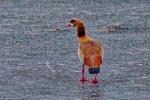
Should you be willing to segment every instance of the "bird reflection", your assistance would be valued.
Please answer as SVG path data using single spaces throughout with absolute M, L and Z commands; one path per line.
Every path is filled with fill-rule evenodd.
M 82 83 L 79 85 L 81 97 L 79 100 L 102 100 L 102 99 L 104 95 L 104 91 L 102 89 L 101 91 L 100 84 L 94 84 Z

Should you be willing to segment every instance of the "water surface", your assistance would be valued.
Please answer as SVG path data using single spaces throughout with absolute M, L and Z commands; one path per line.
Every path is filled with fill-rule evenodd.
M 124 1 L 120 0 L 80 0 L 27 0 L 1 0 L 0 3 L 0 72 L 0 99 L 3 100 L 76 100 L 150 100 L 150 94 L 150 46 L 150 0 L 128 0 Z M 92 37 L 102 42 L 105 52 L 104 63 L 101 68 L 101 72 L 99 76 L 99 83 L 95 85 L 86 83 L 82 85 L 78 80 L 81 74 L 81 66 L 77 54 L 76 31 L 75 29 L 67 29 L 63 26 L 73 17 L 78 17 L 85 21 L 88 34 Z M 119 24 L 119 28 L 115 28 L 113 25 Z M 109 27 L 113 30 L 108 31 Z M 92 77 L 92 76 L 87 74 L 87 76 Z

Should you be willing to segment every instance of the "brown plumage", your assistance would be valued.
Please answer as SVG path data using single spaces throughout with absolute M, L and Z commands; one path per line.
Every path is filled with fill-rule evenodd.
M 81 41 L 80 46 L 79 48 L 81 53 L 80 53 L 79 57 L 83 57 L 80 55 L 83 55 L 84 64 L 88 66 L 86 67 L 90 67 L 88 68 L 92 67 L 99 68 L 102 63 L 102 54 L 101 56 L 102 51 L 101 44 L 96 41 L 93 40 L 83 43 Z
M 77 18 L 73 18 L 73 20 L 72 18 L 68 25 L 73 26 L 77 28 L 77 33 L 78 49 L 78 55 L 83 67 L 82 68 L 82 76 L 80 80 L 81 81 L 85 81 L 84 74 L 84 65 L 86 65 L 89 69 L 89 73 L 91 74 L 95 74 L 94 80 L 91 82 L 95 83 L 97 82 L 96 77 L 96 76 L 100 71 L 100 65 L 102 64 L 103 60 L 103 55 L 104 53 L 103 48 L 100 42 L 97 41 L 91 38 L 86 34 L 85 29 L 84 22 Z

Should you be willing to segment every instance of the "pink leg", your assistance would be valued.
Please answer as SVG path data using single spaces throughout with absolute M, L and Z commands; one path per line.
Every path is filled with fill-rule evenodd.
M 82 75 L 80 79 L 80 81 L 83 81 L 81 82 L 86 81 L 88 80 L 86 78 L 85 80 L 84 73 L 84 63 L 82 66 Z
M 95 74 L 94 78 L 91 82 L 90 80 L 90 83 L 95 83 L 95 85 L 98 81 L 97 80 L 97 74 Z

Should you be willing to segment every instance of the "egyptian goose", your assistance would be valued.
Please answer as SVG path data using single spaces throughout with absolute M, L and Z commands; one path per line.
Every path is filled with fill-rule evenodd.
M 100 65 L 102 64 L 103 60 L 103 55 L 104 53 L 103 48 L 101 44 L 102 43 L 100 43 L 94 39 L 88 36 L 85 30 L 85 27 L 84 22 L 77 18 L 72 18 L 68 24 L 65 26 L 72 26 L 77 28 L 77 33 L 78 49 L 78 54 L 80 61 L 82 65 L 82 75 L 80 79 L 80 81 L 87 81 L 87 79 L 85 79 L 84 74 L 84 67 L 86 64 L 86 68 L 87 67 L 90 74 L 94 74 L 94 78 L 89 82 L 95 83 L 99 82 L 97 80 L 97 74 L 100 73 Z

